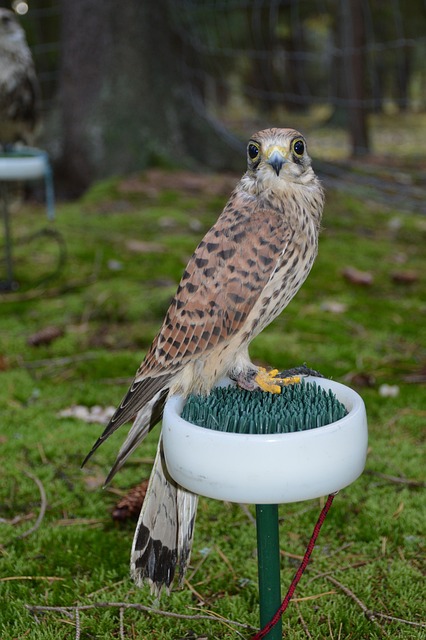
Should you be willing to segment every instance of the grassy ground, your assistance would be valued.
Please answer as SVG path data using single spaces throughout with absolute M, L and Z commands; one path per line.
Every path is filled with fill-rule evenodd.
M 1 638 L 157 638 L 161 639 L 250 637 L 250 631 L 224 622 L 176 618 L 128 609 L 120 620 L 119 608 L 87 609 L 76 616 L 59 610 L 32 615 L 25 605 L 63 607 L 108 602 L 137 603 L 181 614 L 195 615 L 208 613 L 257 627 L 258 617 L 254 529 L 250 510 L 201 498 L 191 567 L 186 588 L 156 602 L 147 589 L 137 590 L 127 576 L 134 522 L 119 525 L 111 519 L 112 507 L 128 488 L 148 476 L 158 434 L 157 428 L 105 492 L 100 487 L 123 435 L 111 438 L 82 472 L 80 464 L 102 427 L 57 414 L 74 404 L 108 406 L 119 402 L 158 326 L 184 266 L 196 243 L 218 214 L 233 184 L 233 178 L 153 173 L 143 176 L 97 184 L 80 202 L 58 206 L 56 228 L 66 239 L 68 260 L 58 279 L 40 286 L 35 295 L 31 285 L 53 266 L 57 251 L 51 238 L 39 238 L 15 248 L 15 265 L 21 291 L 1 296 L 0 370 L 1 460 L 0 477 L 1 603 Z M 287 311 L 251 345 L 254 360 L 284 368 L 306 362 L 326 375 L 355 387 L 366 401 L 370 434 L 368 462 L 364 476 L 336 497 L 309 567 L 283 620 L 284 636 L 293 639 L 425 638 L 426 629 L 420 626 L 425 594 L 422 567 L 425 504 L 423 490 L 426 357 L 425 218 L 396 211 L 360 197 L 330 191 L 328 196 L 319 256 L 310 277 Z M 286 590 L 313 528 L 321 500 L 281 507 L 282 585 Z M 20 238 L 42 227 L 43 208 L 28 206 L 13 214 L 13 235 Z M 50 325 L 61 335 L 49 344 L 30 346 L 28 339 Z M 373 284 L 363 287 L 341 273 L 347 266 L 370 273 Z M 363 607 L 384 615 L 366 616 Z

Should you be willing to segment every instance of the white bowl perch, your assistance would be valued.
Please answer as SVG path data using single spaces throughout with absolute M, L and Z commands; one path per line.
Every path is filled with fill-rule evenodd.
M 262 631 L 259 637 L 265 637 L 269 640 L 279 640 L 282 636 L 281 616 L 291 597 L 292 586 L 281 604 L 278 504 L 312 499 L 334 493 L 350 484 L 360 476 L 365 466 L 368 440 L 367 422 L 364 402 L 358 394 L 347 386 L 326 379 L 309 377 L 306 381 L 315 383 L 327 391 L 331 391 L 347 410 L 347 415 L 325 426 L 287 433 L 251 434 L 220 431 L 195 425 L 181 418 L 185 400 L 182 396 L 171 396 L 164 408 L 162 433 L 166 464 L 171 477 L 184 488 L 199 495 L 222 500 L 256 504 L 260 624 L 266 634 Z M 329 495 L 325 509 L 324 518 L 333 498 Z M 225 379 L 220 386 L 233 384 Z
M 264 435 L 231 433 L 212 430 L 189 423 L 180 416 L 186 399 L 179 396 L 172 396 L 166 404 L 163 419 L 163 437 L 166 462 L 169 473 L 178 484 L 195 493 L 212 498 L 229 501 L 258 504 L 288 503 L 311 499 L 333 493 L 349 485 L 361 475 L 365 465 L 368 435 L 365 406 L 361 397 L 349 387 L 327 379 L 310 377 L 305 379 L 333 392 L 346 407 L 348 414 L 338 421 L 323 427 L 290 433 Z

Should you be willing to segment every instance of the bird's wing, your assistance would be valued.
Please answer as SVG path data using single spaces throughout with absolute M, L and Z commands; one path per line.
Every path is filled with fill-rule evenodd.
M 89 459 L 94 452 L 113 432 L 130 419 L 159 393 L 168 388 L 173 377 L 196 356 L 209 354 L 218 344 L 225 342 L 243 329 L 246 320 L 272 274 L 279 258 L 289 241 L 293 232 L 287 227 L 283 216 L 272 210 L 256 207 L 253 199 L 240 198 L 235 191 L 222 214 L 197 247 L 187 266 L 159 333 L 154 340 L 128 392 L 83 464 Z M 165 398 L 161 393 L 162 408 Z
M 135 379 L 136 384 L 148 375 L 162 375 L 166 371 L 174 371 L 181 368 L 195 357 L 209 353 L 220 343 L 227 341 L 243 329 L 247 318 L 272 275 L 280 257 L 289 243 L 294 232 L 288 227 L 283 216 L 272 210 L 257 208 L 249 202 L 237 207 L 235 200 L 231 200 L 218 220 L 197 247 L 184 272 L 176 294 L 170 306 L 160 331 L 139 370 Z

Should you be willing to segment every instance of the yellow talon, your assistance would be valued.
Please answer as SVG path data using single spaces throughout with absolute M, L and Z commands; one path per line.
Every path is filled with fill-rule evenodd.
M 301 376 L 292 376 L 284 378 L 277 378 L 280 382 L 281 386 L 287 386 L 293 384 L 297 384 L 301 382 Z
M 262 390 L 266 392 L 277 394 L 281 393 L 281 387 L 299 383 L 301 380 L 300 376 L 294 376 L 283 378 L 277 378 L 278 369 L 274 369 L 269 371 L 260 366 L 258 372 L 255 378 L 255 381 Z

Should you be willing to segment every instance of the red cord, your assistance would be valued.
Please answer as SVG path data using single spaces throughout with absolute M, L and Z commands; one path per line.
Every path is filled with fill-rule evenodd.
M 270 621 L 258 632 L 250 640 L 260 640 L 266 636 L 269 632 L 277 623 L 285 611 L 304 572 L 308 564 L 322 526 L 336 494 L 330 494 L 322 510 L 314 528 L 311 538 L 309 542 L 302 561 L 298 569 L 295 574 L 287 593 L 281 605 Z

